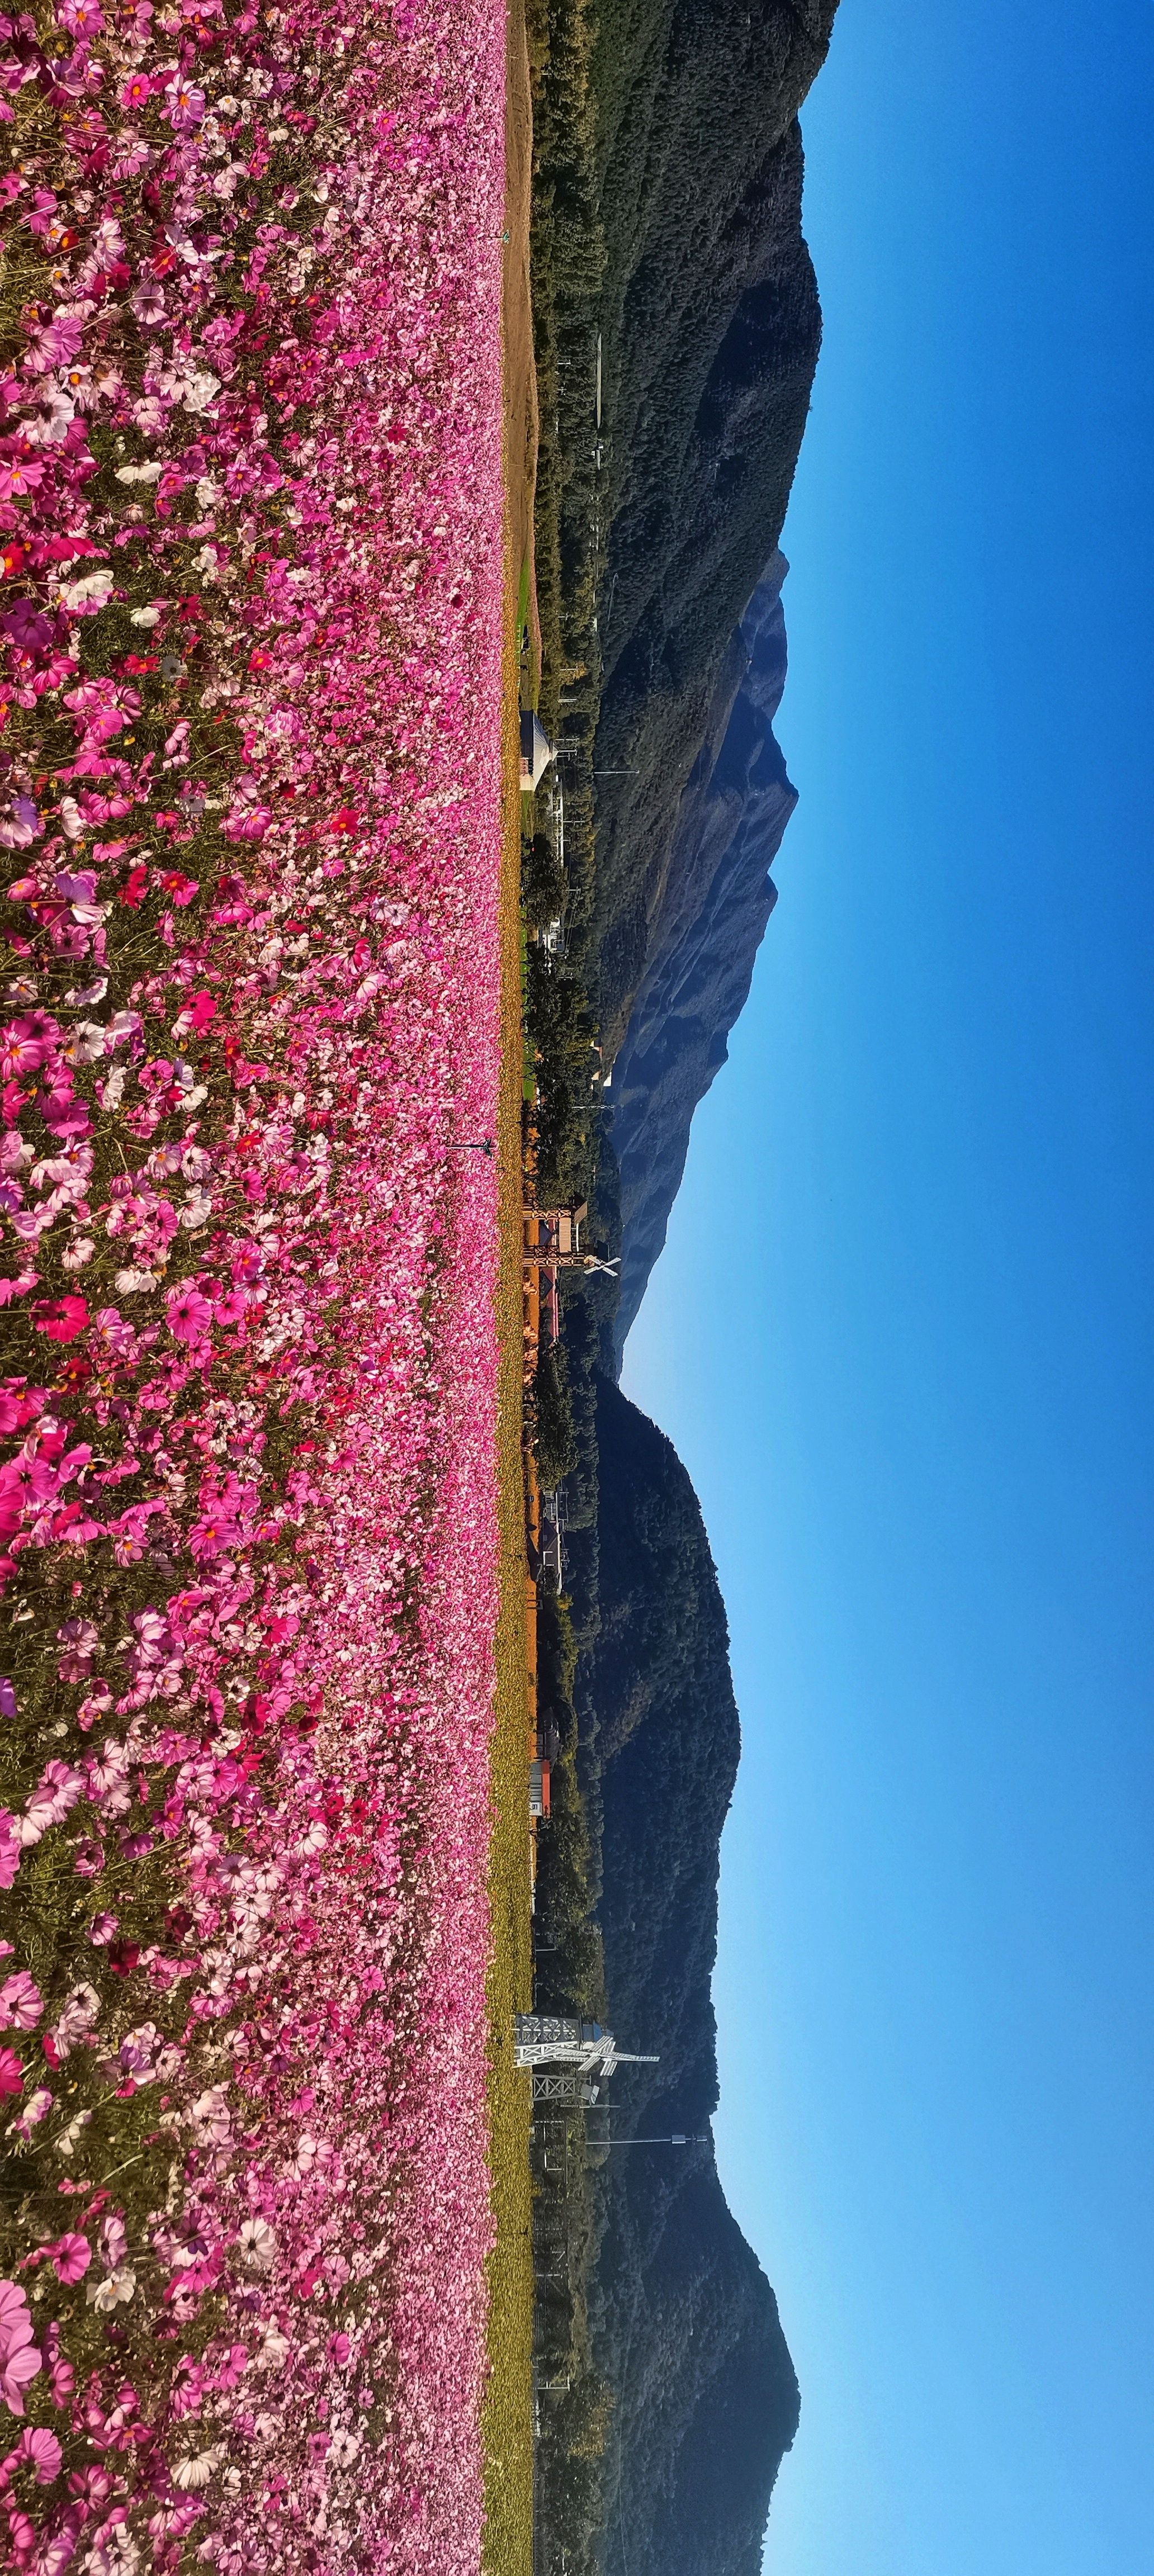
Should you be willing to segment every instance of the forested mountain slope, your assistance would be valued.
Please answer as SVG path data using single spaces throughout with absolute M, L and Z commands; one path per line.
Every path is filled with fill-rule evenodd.
M 772 729 L 787 669 L 780 590 L 787 565 L 776 551 L 721 664 L 701 749 L 674 818 L 664 903 L 651 929 L 647 964 L 612 1072 L 610 1138 L 620 1177 L 621 1293 L 612 1333 L 617 1361 L 665 1239 L 668 1218 L 683 1175 L 693 1113 L 726 1058 L 728 1036 L 748 997 L 754 961 L 777 895 L 769 873 L 797 798 Z
M 721 661 L 779 538 L 805 422 L 821 334 L 817 287 L 801 229 L 802 149 L 796 113 L 825 55 L 837 0 L 609 0 L 600 15 L 595 68 L 604 242 L 602 509 L 609 529 L 598 621 L 603 680 L 597 747 L 597 953 L 603 1042 L 613 1058 L 647 965 L 667 894 L 674 816 L 700 752 Z
M 741 1750 L 725 1616 L 696 1495 L 669 1441 L 605 1380 L 598 1385 L 600 1633 L 579 1668 L 579 1711 L 591 1808 L 600 1815 L 603 1873 L 600 1914 L 613 2025 L 625 2047 L 660 2053 L 658 2066 L 621 2069 L 614 2080 L 613 2127 L 617 2133 L 703 2132 L 717 2100 L 715 2025 L 709 1988 L 716 1947 L 719 1841 Z M 617 2576 L 756 2576 L 772 2483 L 798 2423 L 798 2391 L 772 2290 L 728 2209 L 708 2146 L 680 2150 L 639 2148 L 611 2155 L 603 2176 L 605 2226 L 596 2303 L 602 2359 L 615 2390 L 615 2419 L 606 2465 L 605 2571 Z

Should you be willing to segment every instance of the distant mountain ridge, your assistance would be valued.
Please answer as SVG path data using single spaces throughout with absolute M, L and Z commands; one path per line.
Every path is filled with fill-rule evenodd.
M 597 1386 L 599 1635 L 581 1664 L 579 1712 L 590 1806 L 600 1817 L 603 1883 L 599 1910 L 614 2027 L 629 2047 L 660 2052 L 659 2065 L 621 2069 L 614 2080 L 612 2125 L 616 2134 L 703 2133 L 717 2100 L 716 2033 L 710 1988 L 716 1948 L 719 1842 L 737 1771 L 741 1736 L 729 1669 L 727 1624 L 698 1502 L 669 1440 L 609 1382 Z M 615 2426 L 607 2467 L 605 2576 L 757 2576 L 772 2484 L 798 2424 L 799 2393 L 772 2290 L 726 2204 L 710 2147 L 612 2153 L 603 2178 L 605 2224 L 597 2311 L 603 2356 L 615 2389 Z
M 571 972 L 588 992 L 610 1081 L 589 1238 L 623 1252 L 620 1306 L 605 1276 L 564 1300 L 565 1365 L 578 1437 L 565 1565 L 575 1673 L 565 1732 L 576 1771 L 565 1851 L 558 1819 L 539 1894 L 544 1985 L 585 1978 L 599 1925 L 610 2021 L 623 2047 L 661 2052 L 657 2068 L 622 2068 L 613 2083 L 613 2131 L 704 2133 L 718 2096 L 712 1996 L 720 1838 L 741 1751 L 724 1612 L 696 1497 L 667 1439 L 623 1398 L 612 1380 L 683 1173 L 692 1113 L 723 1059 L 775 896 L 769 872 L 795 799 L 772 729 L 786 670 L 779 545 L 821 340 L 821 306 L 801 223 L 803 160 L 798 111 L 828 47 L 837 0 L 595 0 L 595 164 L 558 154 L 551 202 L 565 219 L 566 303 L 549 351 L 552 391 L 542 419 L 565 429 L 550 580 L 573 608 L 551 685 L 565 759 Z M 708 2145 L 610 2153 L 598 2183 L 599 2252 L 588 2309 L 597 2366 L 614 2395 L 603 2454 L 581 2434 L 551 2471 L 552 2576 L 563 2566 L 577 2496 L 595 2495 L 581 2566 L 597 2551 L 604 2576 L 758 2576 L 771 2488 L 798 2424 L 799 2392 L 772 2289 L 730 2213 Z M 577 48 L 559 49 L 550 116 L 590 136 L 571 104 Z M 574 23 L 590 24 L 590 0 L 574 0 Z
M 803 158 L 797 112 L 828 48 L 835 0 L 651 0 L 609 0 L 599 14 L 601 198 L 606 250 L 604 293 L 606 498 L 611 521 L 599 619 L 603 680 L 597 742 L 597 954 L 602 1043 L 612 1062 L 652 959 L 654 936 L 666 907 L 678 807 L 700 755 L 725 657 L 780 537 L 808 410 L 822 331 L 818 291 L 801 224 Z
M 612 1071 L 610 1137 L 620 1176 L 621 1295 L 613 1329 L 617 1362 L 665 1239 L 668 1218 L 684 1172 L 692 1116 L 727 1057 L 727 1038 L 748 997 L 755 958 L 777 895 L 769 874 L 797 799 L 772 728 L 786 678 L 786 645 L 780 588 L 789 566 L 776 549 L 720 668 L 698 758 L 675 813 L 662 903 L 650 928 L 646 967 Z

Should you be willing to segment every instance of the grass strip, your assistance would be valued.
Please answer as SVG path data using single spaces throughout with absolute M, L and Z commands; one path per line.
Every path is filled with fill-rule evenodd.
M 485 2465 L 484 2567 L 488 2576 L 527 2576 L 533 2562 L 532 2352 L 533 2280 L 528 2085 L 513 2067 L 512 2014 L 531 2005 L 532 1982 L 529 1900 L 527 1788 L 528 1732 L 526 1665 L 522 1346 L 521 985 L 520 824 L 516 598 L 510 558 L 505 655 L 504 818 L 501 911 L 503 1047 L 497 1131 L 500 1250 L 498 1285 L 499 1373 L 498 1490 L 500 1593 L 492 1769 L 493 1811 L 490 1869 L 492 1945 L 489 1973 L 489 2152 L 496 2241 L 488 2265 L 490 2375 L 482 2419 Z

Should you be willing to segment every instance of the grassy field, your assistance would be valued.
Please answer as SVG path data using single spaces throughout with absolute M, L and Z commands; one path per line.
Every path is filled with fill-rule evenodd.
M 512 2015 L 532 2003 L 528 1866 L 525 1569 L 522 1427 L 520 842 L 515 629 L 516 592 L 510 577 L 506 644 L 505 801 L 502 937 L 505 1036 L 498 1129 L 501 1262 L 498 1293 L 501 1346 L 499 1491 L 501 1580 L 493 1770 L 494 1807 L 490 1865 L 493 1947 L 490 1968 L 490 2163 L 497 2242 L 490 2258 L 490 2378 L 483 2419 L 486 2479 L 485 2568 L 488 2576 L 527 2576 L 532 2562 L 532 2370 L 533 2290 L 528 2083 L 512 2066 Z
M 531 2576 L 533 2540 L 532 2346 L 533 2328 L 532 2200 L 529 2164 L 529 2087 L 513 2069 L 512 2018 L 532 2003 L 527 1792 L 528 1733 L 523 1455 L 523 1353 L 521 1120 L 523 1043 L 519 755 L 519 638 L 526 618 L 536 633 L 532 562 L 532 493 L 536 448 L 536 405 L 528 279 L 531 128 L 527 58 L 520 0 L 513 0 L 508 24 L 507 199 L 504 310 L 505 430 L 507 503 L 503 769 L 504 819 L 501 907 L 503 1050 L 497 1129 L 500 1238 L 499 1529 L 501 1584 L 493 1753 L 489 2082 L 491 2193 L 497 2239 L 489 2263 L 489 2379 L 482 2424 L 485 2460 L 484 2576 Z

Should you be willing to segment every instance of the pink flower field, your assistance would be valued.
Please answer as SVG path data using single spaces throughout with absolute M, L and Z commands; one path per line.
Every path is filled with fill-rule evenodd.
M 480 2398 L 484 2374 L 486 1857 L 495 1611 L 496 1204 L 492 1161 L 461 1146 L 493 1130 L 498 1069 L 502 568 L 500 277 L 503 188 L 504 15 L 472 0 L 374 8 L 62 0 L 0 24 L 6 162 L 0 532 L 5 554 L 1 837 L 6 865 L 0 1535 L 9 1644 L 0 1698 L 0 2417 L 9 2564 L 113 2576 L 200 2560 L 221 2569 L 475 2571 L 481 2536 Z

